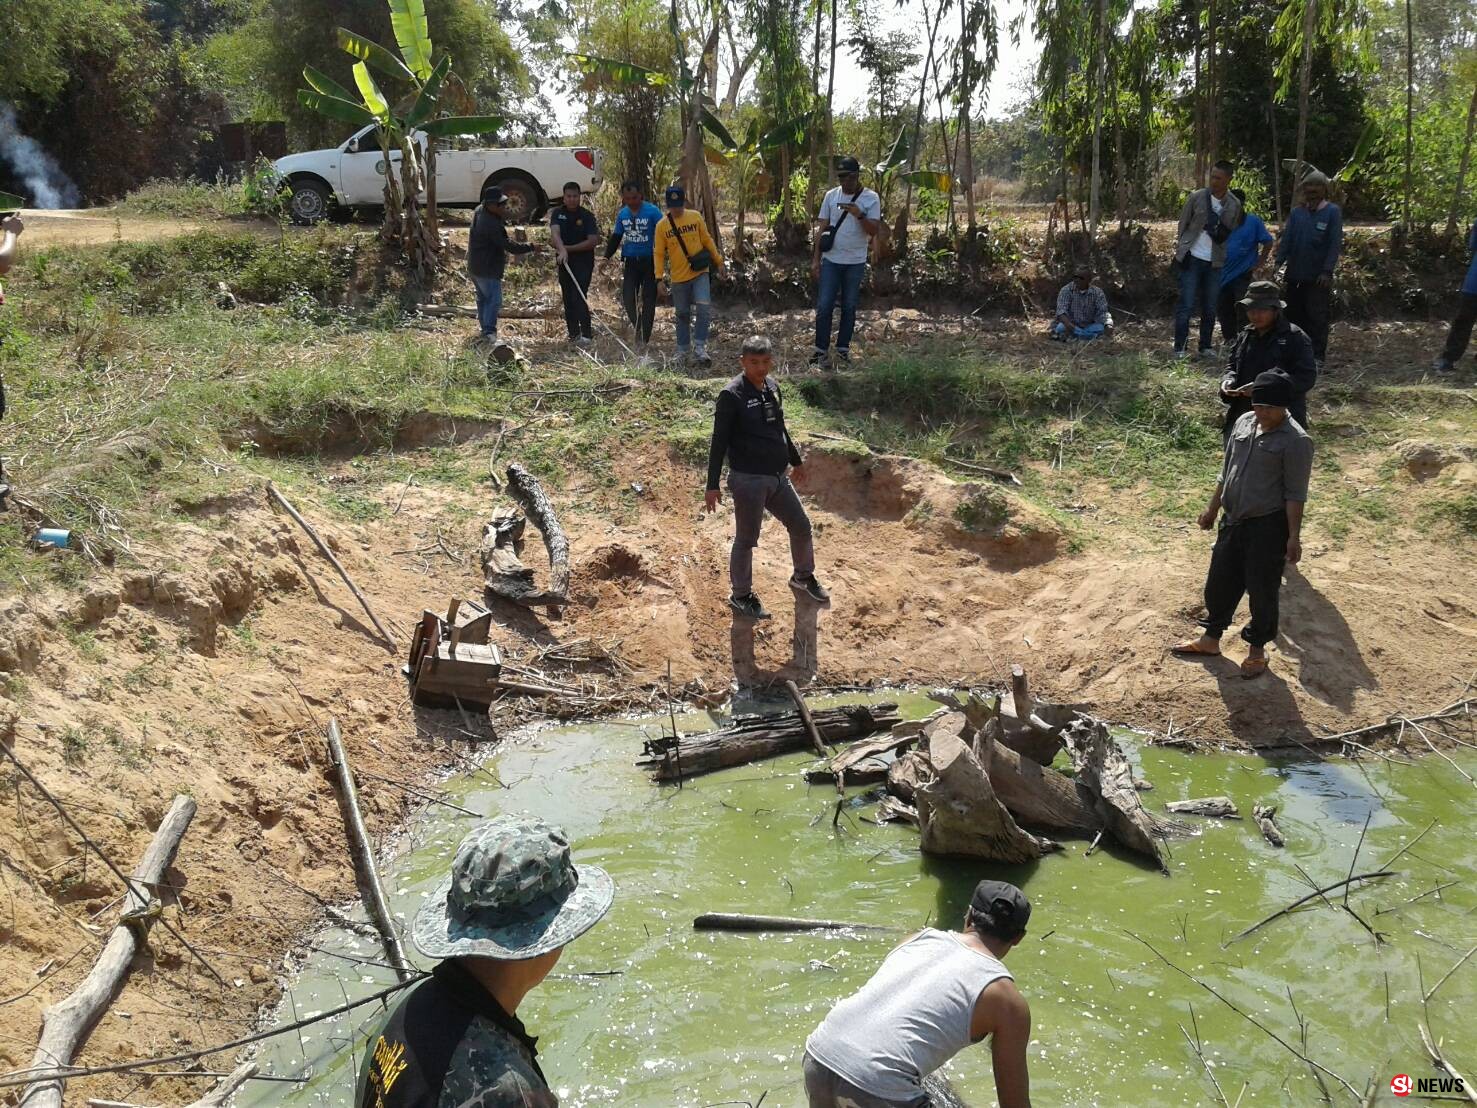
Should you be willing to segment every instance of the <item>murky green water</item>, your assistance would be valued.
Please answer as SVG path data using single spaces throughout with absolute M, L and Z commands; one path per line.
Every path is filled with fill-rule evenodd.
M 1248 817 L 1253 803 L 1276 803 L 1289 846 L 1280 852 L 1264 843 L 1251 821 L 1196 821 L 1203 833 L 1176 843 L 1169 879 L 1111 850 L 1084 858 L 1085 842 L 1030 867 L 1008 867 L 924 858 L 913 829 L 852 822 L 840 836 L 830 826 L 834 791 L 803 784 L 801 754 L 701 778 L 682 789 L 654 787 L 633 765 L 644 731 L 633 725 L 585 725 L 549 731 L 501 750 L 489 767 L 509 788 L 477 773 L 450 786 L 458 802 L 480 812 L 529 812 L 565 826 L 581 859 L 605 866 L 618 882 L 616 905 L 603 923 L 566 950 L 559 973 L 619 970 L 618 976 L 552 978 L 519 1012 L 541 1041 L 542 1062 L 564 1105 L 693 1106 L 764 1099 L 765 1106 L 804 1105 L 798 1065 L 804 1039 L 833 1002 L 860 987 L 898 937 L 893 935 L 737 935 L 693 932 L 691 917 L 711 909 L 826 917 L 912 928 L 939 920 L 956 927 L 974 882 L 987 875 L 1018 882 L 1035 903 L 1031 935 L 1007 960 L 1034 1010 L 1031 1076 L 1036 1105 L 1215 1104 L 1209 1079 L 1180 1033 L 1192 1005 L 1206 1053 L 1229 1099 L 1247 1105 L 1320 1103 L 1309 1068 L 1129 936 L 1133 932 L 1294 1045 L 1300 1037 L 1288 990 L 1307 1024 L 1307 1054 L 1360 1088 L 1374 1075 L 1388 1104 L 1391 1075 L 1434 1076 L 1419 1043 L 1420 978 L 1429 990 L 1477 940 L 1477 849 L 1472 844 L 1474 787 L 1435 757 L 1416 764 L 1277 763 L 1149 748 L 1139 751 L 1150 807 L 1192 796 L 1230 794 Z M 363 1009 L 271 1043 L 261 1062 L 272 1073 L 314 1072 L 307 1087 L 252 1084 L 242 1104 L 347 1104 L 363 1037 L 381 1016 Z M 393 980 L 387 970 L 349 960 L 381 957 L 372 940 L 331 932 L 294 989 L 284 1018 L 326 1010 Z M 1348 913 L 1320 904 L 1224 948 L 1224 939 L 1308 891 L 1295 865 L 1322 885 L 1342 879 L 1368 814 L 1373 813 L 1358 869 L 1371 871 L 1437 818 L 1439 825 L 1395 865 L 1401 874 L 1352 894 L 1350 904 L 1389 940 L 1379 947 Z M 472 821 L 433 807 L 405 855 L 386 867 L 396 910 L 409 919 Z M 1475 956 L 1444 983 L 1429 1004 L 1430 1022 L 1460 1070 L 1477 1072 L 1477 961 Z M 973 1105 L 994 1104 L 987 1049 L 973 1048 L 946 1070 Z M 678 717 L 684 731 L 708 728 L 708 716 Z M 904 696 L 905 712 L 923 715 L 933 705 Z M 1455 760 L 1477 776 L 1477 757 L 1465 749 Z M 1448 881 L 1444 893 L 1403 902 Z

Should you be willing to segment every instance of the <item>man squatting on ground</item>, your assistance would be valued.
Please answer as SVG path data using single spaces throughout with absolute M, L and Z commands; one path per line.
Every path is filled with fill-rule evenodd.
M 422 955 L 439 960 L 430 978 L 415 986 L 393 1011 L 369 1048 L 355 1102 L 358 1108 L 432 1108 L 475 1105 L 479 1108 L 557 1108 L 558 1102 L 538 1065 L 536 1045 L 515 1013 L 523 1000 L 553 970 L 565 945 L 595 925 L 611 906 L 615 889 L 609 875 L 597 866 L 573 864 L 566 835 L 539 819 L 503 817 L 485 821 L 461 842 L 448 877 L 424 902 L 413 921 L 412 940 Z
M 621 184 L 623 205 L 616 215 L 612 232 L 607 242 L 605 257 L 608 261 L 619 247 L 621 253 L 623 270 L 621 292 L 625 312 L 637 336 L 638 351 L 643 352 L 652 332 L 657 299 L 657 284 L 653 261 L 655 229 L 662 219 L 661 209 L 646 200 L 640 184 L 632 179 Z
M 657 228 L 653 256 L 654 274 L 665 278 L 670 266 L 668 287 L 675 313 L 676 358 L 683 365 L 694 359 L 702 368 L 712 365 L 706 347 L 711 315 L 711 270 L 715 268 L 720 276 L 725 272 L 721 250 L 711 237 L 702 213 L 686 208 L 684 187 L 672 184 L 665 191 L 667 215 Z
M 986 880 L 977 884 L 960 933 L 926 928 L 894 949 L 861 991 L 837 1004 L 807 1040 L 803 1068 L 809 1108 L 926 1108 L 931 1103 L 922 1081 L 961 1050 L 990 1036 L 994 1078 L 999 1108 L 1030 1108 L 1027 1049 L 1031 1027 L 1029 1007 L 1002 960 L 1024 937 L 1032 906 L 1021 891 L 1008 883 Z
M 1311 171 L 1302 180 L 1303 203 L 1291 211 L 1280 233 L 1276 248 L 1275 265 L 1285 267 L 1284 276 L 1288 318 L 1307 333 L 1312 342 L 1315 360 L 1321 370 L 1326 357 L 1330 326 L 1331 294 L 1334 272 L 1341 253 L 1342 239 L 1342 215 L 1340 207 L 1328 200 L 1329 180 L 1322 172 Z
M 831 328 L 838 297 L 842 309 L 836 339 L 835 361 L 844 365 L 847 361 L 872 238 L 881 226 L 881 202 L 877 193 L 860 185 L 860 163 L 849 155 L 838 160 L 838 186 L 826 192 L 815 222 L 811 276 L 817 283 L 815 346 L 809 363 L 822 366 L 830 359 Z
M 1297 563 L 1301 556 L 1300 534 L 1315 448 L 1309 435 L 1288 415 L 1293 399 L 1293 385 L 1283 373 L 1268 370 L 1257 377 L 1251 391 L 1252 410 L 1238 418 L 1226 440 L 1221 476 L 1209 504 L 1197 519 L 1201 529 L 1210 530 L 1223 510 L 1204 590 L 1206 616 L 1201 622 L 1205 629 L 1200 637 L 1170 648 L 1180 656 L 1219 656 L 1220 640 L 1231 623 L 1243 594 L 1248 597 L 1251 617 L 1240 636 L 1251 646 L 1240 668 L 1244 677 L 1257 677 L 1268 669 L 1265 646 L 1277 637 L 1279 593 L 1285 563 Z
M 508 236 L 505 222 L 507 198 L 499 186 L 487 186 L 481 194 L 482 205 L 474 212 L 468 240 L 467 269 L 474 286 L 481 339 L 497 340 L 498 319 L 502 303 L 502 283 L 508 255 L 530 254 L 540 249 L 537 245 L 513 241 Z
M 558 277 L 562 295 L 564 315 L 569 339 L 575 346 L 588 347 L 592 340 L 592 320 L 587 298 L 594 272 L 595 252 L 600 240 L 597 222 L 593 212 L 583 206 L 581 189 L 576 182 L 568 182 L 563 187 L 562 202 L 550 215 L 550 239 L 557 257 Z
M 1199 319 L 1199 354 L 1212 354 L 1220 273 L 1226 258 L 1226 241 L 1241 221 L 1242 211 L 1239 200 L 1228 191 L 1233 169 L 1229 162 L 1219 160 L 1210 171 L 1208 187 L 1192 191 L 1186 201 L 1179 220 L 1175 259 L 1179 272 L 1179 299 L 1174 322 L 1174 353 L 1178 358 L 1187 356 L 1190 317 L 1196 314 Z
M 1258 281 L 1251 284 L 1240 304 L 1248 317 L 1248 324 L 1236 337 L 1228 358 L 1227 369 L 1221 385 L 1220 398 L 1228 405 L 1223 424 L 1223 436 L 1229 436 L 1237 421 L 1252 408 L 1251 396 L 1255 381 L 1264 372 L 1275 370 L 1285 375 L 1291 383 L 1290 415 L 1303 430 L 1308 429 L 1307 396 L 1317 382 L 1317 371 L 1310 339 L 1297 325 L 1290 322 L 1283 311 L 1286 306 L 1274 281 Z
M 1075 271 L 1075 279 L 1062 287 L 1057 298 L 1056 315 L 1050 329 L 1050 336 L 1055 339 L 1091 340 L 1111 333 L 1113 323 L 1105 292 L 1099 287 L 1092 284 L 1093 271 L 1090 264 L 1080 262 Z
M 24 229 L 23 224 L 18 215 L 12 214 L 0 216 L 0 277 L 8 272 L 13 264 L 16 253 L 18 238 Z M 6 510 L 9 487 L 4 478 L 3 465 L 3 458 L 0 458 L 0 511 Z M 0 379 L 0 419 L 3 419 L 5 411 L 4 379 Z M 5 299 L 3 285 L 0 285 L 0 306 L 3 306 Z
M 768 379 L 772 366 L 772 346 L 768 338 L 754 334 L 743 342 L 740 360 L 742 371 L 720 392 L 716 403 L 705 496 L 705 511 L 714 512 L 721 498 L 719 481 L 725 457 L 729 466 L 728 487 L 734 503 L 735 533 L 730 557 L 731 607 L 741 615 L 754 620 L 770 617 L 752 588 L 753 549 L 757 546 L 766 509 L 785 526 L 789 534 L 793 567 L 790 588 L 818 603 L 828 602 L 829 594 L 815 577 L 812 526 L 792 482 L 804 484 L 803 460 L 785 425 L 780 390 Z

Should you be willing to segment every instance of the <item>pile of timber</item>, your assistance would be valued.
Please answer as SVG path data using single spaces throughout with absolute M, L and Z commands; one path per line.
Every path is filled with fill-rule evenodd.
M 676 781 L 765 758 L 810 748 L 811 743 L 805 723 L 799 712 L 778 715 L 738 717 L 728 728 L 692 736 L 655 740 L 645 743 L 644 756 L 636 763 L 649 771 L 656 782 Z M 902 722 L 894 703 L 871 705 L 851 705 L 817 710 L 809 713 L 822 740 L 829 744 L 860 739 L 889 729 Z

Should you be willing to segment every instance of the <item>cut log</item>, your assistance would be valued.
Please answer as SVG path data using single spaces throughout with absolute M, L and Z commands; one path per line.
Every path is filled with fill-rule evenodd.
M 410 980 L 415 974 L 405 955 L 385 897 L 373 851 L 357 800 L 357 790 L 342 742 L 338 721 L 331 717 L 327 729 L 327 742 L 330 760 L 336 775 L 336 793 L 356 876 L 356 883 L 370 919 L 379 934 L 387 960 L 401 982 Z
M 922 833 L 921 849 L 931 854 L 976 857 L 1008 863 L 1028 862 L 1060 847 L 1050 840 L 1023 831 L 996 797 L 988 775 L 966 743 L 957 736 L 940 732 L 931 736 L 927 757 L 930 775 L 917 790 L 916 799 Z
M 1168 810 L 1177 813 L 1186 813 L 1218 818 L 1241 818 L 1235 804 L 1229 797 L 1218 796 L 1170 802 L 1165 805 Z
M 846 783 L 852 785 L 873 784 L 886 780 L 891 766 L 877 757 L 913 745 L 917 740 L 917 734 L 898 734 L 898 727 L 894 727 L 890 734 L 856 743 L 832 758 L 827 765 L 806 771 L 805 778 L 809 783 L 832 783 L 844 772 Z M 860 767 L 871 762 L 880 763 L 880 773 L 865 773 Z
M 517 603 L 536 605 L 543 603 L 542 592 L 535 586 L 533 570 L 521 562 L 525 521 L 523 515 L 514 507 L 504 506 L 496 510 L 483 530 L 480 558 L 484 574 L 484 587 L 489 595 Z
M 148 894 L 151 888 L 161 882 L 196 811 L 196 802 L 188 796 L 178 795 L 173 802 L 132 875 L 120 918 L 92 969 L 69 996 L 44 1010 L 41 1035 L 31 1067 L 42 1072 L 70 1066 L 75 1053 L 120 991 L 128 975 L 133 958 L 146 941 L 149 927 L 158 914 L 159 901 Z M 61 1108 L 64 1079 L 56 1077 L 36 1081 L 26 1087 L 20 1099 L 20 1108 Z
M 1162 871 L 1168 873 L 1160 841 L 1168 827 L 1149 813 L 1142 804 L 1128 759 L 1103 723 L 1084 716 L 1064 730 L 1079 789 L 1085 790 L 1108 833 L 1122 845 L 1155 861 Z
M 757 932 L 777 931 L 794 932 L 817 930 L 842 930 L 846 929 L 888 931 L 896 931 L 896 927 L 829 920 L 728 913 L 706 913 L 695 918 L 693 924 L 695 930 L 715 930 Z
M 926 755 L 919 751 L 909 751 L 897 759 L 889 770 L 887 784 L 889 793 L 910 807 L 915 803 L 916 791 L 928 772 Z
M 1285 846 L 1285 840 L 1275 821 L 1276 806 L 1269 806 L 1255 805 L 1253 811 L 1254 819 L 1266 840 L 1274 847 L 1281 847 Z
M 810 712 L 795 681 L 786 678 L 784 685 L 796 707 L 799 716 L 814 750 L 818 757 L 824 758 L 828 756 L 828 752 L 822 742 Z M 839 772 L 837 780 L 843 780 Z
M 535 476 L 517 462 L 508 466 L 508 493 L 516 501 L 527 517 L 540 531 L 550 559 L 549 584 L 540 603 L 558 607 L 567 602 L 570 572 L 569 545 L 554 508 Z
M 785 753 L 810 748 L 807 732 L 797 712 L 782 715 L 741 717 L 726 729 L 682 738 L 675 743 L 669 738 L 647 742 L 639 765 L 648 769 L 655 781 L 675 781 Z M 889 729 L 900 721 L 895 703 L 872 705 L 852 705 L 813 711 L 812 718 L 823 741 L 830 744 L 862 738 Z
M 1103 829 L 1104 821 L 1071 778 L 1007 747 L 998 739 L 999 729 L 997 720 L 979 730 L 975 744 L 976 755 L 985 767 L 997 798 L 1021 825 L 1081 837 L 1091 837 Z

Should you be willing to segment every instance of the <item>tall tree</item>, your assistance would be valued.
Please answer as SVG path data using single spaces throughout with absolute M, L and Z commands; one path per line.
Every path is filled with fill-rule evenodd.
M 1109 33 L 1108 22 L 1108 0 L 1097 0 L 1095 15 L 1094 111 L 1090 197 L 1089 207 L 1090 237 L 1095 243 L 1100 218 L 1101 184 L 1101 143 L 1105 100 L 1107 96 L 1107 41 Z
M 1411 0 L 1405 0 L 1406 49 L 1405 126 L 1404 175 L 1402 205 L 1402 223 L 1407 234 L 1411 228 L 1411 202 L 1413 170 L 1414 64 L 1413 52 L 1414 32 Z
M 1449 236 L 1454 235 L 1458 229 L 1458 221 L 1464 195 L 1466 178 L 1470 165 L 1474 134 L 1477 129 L 1477 63 L 1472 68 L 1474 80 L 1473 92 L 1467 115 L 1465 133 L 1459 167 L 1454 184 L 1451 203 L 1444 232 Z
M 972 123 L 976 95 L 989 84 L 998 62 L 999 50 L 999 26 L 993 0 L 959 0 L 960 32 L 955 48 L 956 52 L 952 91 L 959 106 L 960 134 L 967 228 L 973 230 L 977 224 L 973 186 L 974 182 Z

